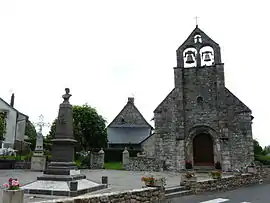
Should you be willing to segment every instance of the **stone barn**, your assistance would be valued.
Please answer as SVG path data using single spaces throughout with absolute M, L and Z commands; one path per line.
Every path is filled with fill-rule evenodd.
M 226 87 L 224 76 L 224 65 L 221 58 L 220 46 L 196 26 L 196 27 L 185 41 L 177 50 L 177 67 L 174 68 L 174 88 L 158 106 L 154 111 L 155 131 L 155 156 L 164 162 L 165 168 L 169 170 L 180 170 L 185 168 L 185 162 L 188 161 L 192 162 L 194 168 L 213 168 L 216 162 L 220 162 L 223 170 L 238 169 L 248 164 L 254 160 L 252 132 L 252 122 L 253 118 L 251 110 L 236 96 Z

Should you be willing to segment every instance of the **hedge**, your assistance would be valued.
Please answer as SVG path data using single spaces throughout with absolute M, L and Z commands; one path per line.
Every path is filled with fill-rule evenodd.
M 255 155 L 255 161 L 257 161 L 263 164 L 264 165 L 270 165 L 270 156 L 260 155 Z

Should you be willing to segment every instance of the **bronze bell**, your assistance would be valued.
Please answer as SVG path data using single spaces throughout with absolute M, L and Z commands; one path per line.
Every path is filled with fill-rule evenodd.
M 202 53 L 202 56 L 204 56 L 204 61 L 208 62 L 211 61 L 210 54 L 213 55 L 211 51 L 206 51 Z
M 193 58 L 194 55 L 195 57 L 195 53 L 192 51 L 188 51 L 185 53 L 185 57 L 187 57 L 186 63 L 191 64 L 195 62 Z

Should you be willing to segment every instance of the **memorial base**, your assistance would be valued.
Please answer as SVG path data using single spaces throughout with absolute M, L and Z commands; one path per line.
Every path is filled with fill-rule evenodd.
M 46 167 L 46 157 L 44 156 L 36 156 L 34 155 L 31 160 L 31 170 L 36 171 L 44 171 Z
M 80 174 L 79 170 L 70 170 L 70 175 L 52 175 L 44 174 L 44 175 L 37 178 L 37 181 L 31 183 L 23 186 L 22 189 L 23 189 L 25 194 L 45 195 L 58 196 L 68 196 L 73 197 L 81 195 L 103 189 L 107 188 L 107 184 L 100 184 L 87 179 L 85 175 L 81 174 Z

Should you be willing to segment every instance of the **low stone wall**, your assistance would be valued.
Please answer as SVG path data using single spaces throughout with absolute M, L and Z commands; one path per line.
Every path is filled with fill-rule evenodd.
M 157 172 L 162 171 L 163 167 L 163 162 L 158 159 L 147 157 L 144 155 L 139 155 L 138 153 L 137 157 L 130 157 L 127 148 L 124 149 L 123 154 L 122 161 L 124 169 L 130 171 L 155 171 Z
M 228 190 L 245 186 L 252 184 L 259 183 L 262 178 L 261 174 L 241 174 L 243 175 L 229 177 L 225 177 L 221 179 L 215 179 L 206 181 L 192 182 L 190 186 L 193 193 L 199 193 L 211 191 L 226 190 Z
M 163 163 L 158 160 L 154 158 L 142 157 L 129 157 L 129 161 L 128 164 L 124 165 L 124 167 L 126 170 L 133 171 L 154 171 L 158 172 L 161 171 L 161 170 Z
M 30 169 L 31 167 L 31 162 L 23 161 L 16 161 L 15 164 L 14 168 L 17 169 Z
M 4 160 L 0 160 L 0 169 L 14 169 L 15 167 L 16 160 L 8 160 L 2 159 Z
M 24 161 L 10 160 L 0 160 L 0 169 L 30 169 L 31 167 L 31 163 L 29 162 Z
M 103 169 L 104 167 L 104 152 L 102 148 L 99 152 L 91 152 L 90 155 L 90 168 L 93 169 Z
M 40 203 L 79 203 L 92 202 L 97 203 L 124 202 L 136 203 L 145 202 L 152 202 L 157 203 L 162 202 L 165 198 L 164 190 L 163 189 L 153 188 L 144 188 L 142 189 L 138 189 L 120 192 L 107 193 L 103 194 L 93 195 L 85 195 L 82 197 L 59 199 L 51 200 L 39 202 Z

